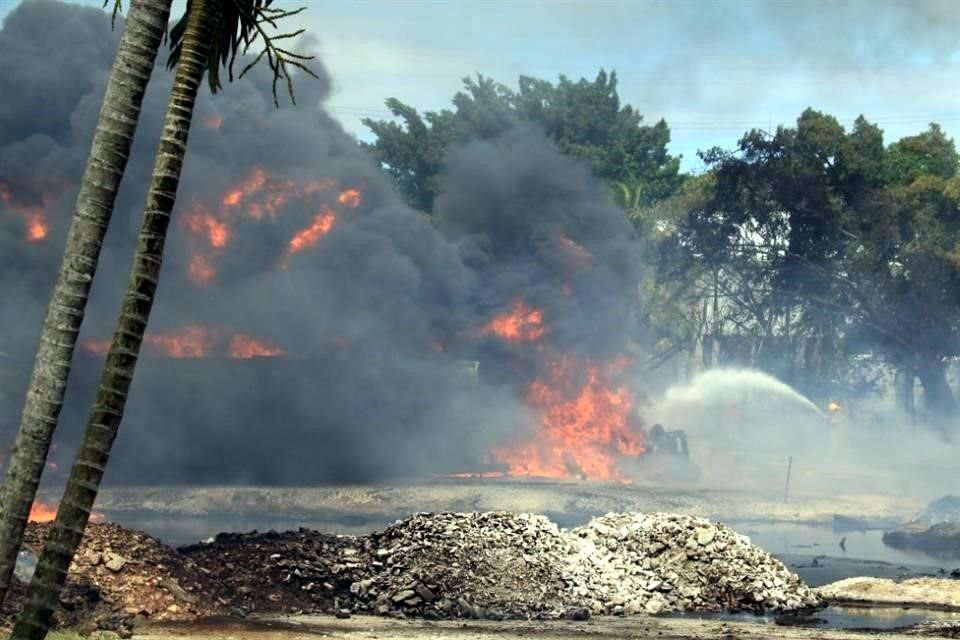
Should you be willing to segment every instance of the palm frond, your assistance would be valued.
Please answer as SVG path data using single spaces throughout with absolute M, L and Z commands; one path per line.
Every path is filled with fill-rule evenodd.
M 247 55 L 258 41 L 262 42 L 263 49 L 241 71 L 236 77 L 241 78 L 265 57 L 273 74 L 272 88 L 275 107 L 279 105 L 277 87 L 281 79 L 285 80 L 291 101 L 296 104 L 291 74 L 292 68 L 297 68 L 317 79 L 317 76 L 305 63 L 315 57 L 298 53 L 277 45 L 281 41 L 295 38 L 304 33 L 304 29 L 271 35 L 267 33 L 267 27 L 277 31 L 280 21 L 302 13 L 306 7 L 291 10 L 272 8 L 273 0 L 217 0 L 220 4 L 220 17 L 216 27 L 206 69 L 211 92 L 215 93 L 222 88 L 221 69 L 227 69 L 229 82 L 234 80 L 234 65 L 238 57 Z M 193 0 L 187 0 L 186 11 L 170 32 L 171 50 L 167 65 L 171 69 L 176 66 L 182 53 L 183 39 L 189 14 Z

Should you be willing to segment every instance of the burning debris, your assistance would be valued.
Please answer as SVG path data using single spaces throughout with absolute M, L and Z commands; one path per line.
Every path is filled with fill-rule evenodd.
M 547 376 L 532 381 L 527 392 L 527 401 L 539 414 L 539 427 L 529 440 L 494 450 L 493 458 L 508 464 L 511 475 L 559 478 L 574 476 L 602 480 L 627 480 L 617 465 L 619 458 L 640 456 L 644 451 L 643 431 L 636 418 L 630 392 L 624 387 L 616 387 L 610 382 L 613 375 L 626 366 L 628 361 L 621 359 L 605 366 L 580 362 L 571 356 L 562 356 L 547 363 Z
M 77 624 L 92 615 L 96 624 L 128 631 L 135 616 L 156 619 L 186 619 L 228 613 L 369 613 L 437 618 L 584 618 L 594 615 L 624 615 L 692 611 L 789 611 L 819 606 L 819 598 L 779 562 L 728 528 L 700 518 L 666 514 L 610 514 L 568 531 L 539 515 L 490 512 L 417 514 L 376 533 L 360 537 L 331 535 L 305 529 L 283 533 L 221 534 L 211 541 L 173 551 L 149 536 L 110 524 L 90 524 L 73 567 L 65 603 L 73 603 L 58 614 L 61 623 Z M 28 530 L 27 547 L 37 550 L 49 526 L 32 523 Z
M 302 83 L 300 106 L 274 110 L 269 81 L 256 72 L 229 86 L 216 105 L 204 94 L 197 102 L 199 127 L 191 134 L 190 169 L 181 185 L 161 286 L 128 411 L 111 460 L 111 482 L 291 483 L 366 481 L 474 470 L 492 458 L 509 474 L 630 481 L 632 464 L 647 451 L 624 355 L 639 253 L 633 228 L 589 170 L 562 156 L 541 133 L 519 128 L 499 138 L 466 146 L 449 157 L 432 217 L 407 208 L 373 162 L 322 108 L 332 84 L 320 68 L 320 81 Z M 53 83 L 44 119 L 33 117 L 34 101 L 7 105 L 10 118 L 0 119 L 0 297 L 0 348 L 11 356 L 0 374 L 0 423 L 15 426 L 26 386 L 32 353 L 70 218 L 71 197 L 81 174 L 99 93 L 116 42 L 107 17 L 100 11 L 53 3 L 24 3 L 9 14 L 0 38 L 0 77 L 30 78 L 30 74 L 2 74 L 8 64 L 28 64 L 38 35 L 75 26 L 83 32 L 60 40 L 97 41 L 97 55 L 81 56 L 59 49 L 48 64 L 72 70 L 70 83 Z M 140 131 L 104 248 L 71 379 L 77 386 L 64 407 L 61 451 L 72 452 L 99 367 L 91 361 L 105 353 L 135 237 L 125 224 L 139 219 L 155 141 L 154 128 L 165 108 L 168 76 L 153 81 L 144 100 Z M 450 373 L 463 361 L 483 363 L 468 386 Z M 6 94 L 33 96 L 13 85 Z
M 223 329 L 213 329 L 202 326 L 188 326 L 179 330 L 161 334 L 147 332 L 144 338 L 144 347 L 143 351 L 145 355 L 172 358 L 202 358 L 217 353 L 235 359 L 245 359 L 257 357 L 270 357 L 283 355 L 283 351 L 279 348 L 254 338 Z M 111 345 L 109 339 L 86 340 L 81 347 L 88 352 L 95 354 L 105 354 Z

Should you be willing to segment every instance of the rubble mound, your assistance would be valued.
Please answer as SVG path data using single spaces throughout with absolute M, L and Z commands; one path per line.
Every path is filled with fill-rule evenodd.
M 220 534 L 212 542 L 181 548 L 182 554 L 210 570 L 222 587 L 217 596 L 245 612 L 365 612 L 381 614 L 401 613 L 431 618 L 464 617 L 502 618 L 525 617 L 562 611 L 563 559 L 573 551 L 555 524 L 539 515 L 500 513 L 440 514 L 416 514 L 370 536 L 331 535 L 305 529 L 283 533 Z
M 55 624 L 59 627 L 84 627 L 115 630 L 126 636 L 132 629 L 134 619 L 138 616 L 162 620 L 187 620 L 224 613 L 224 608 L 206 595 L 212 591 L 212 581 L 202 567 L 146 533 L 107 523 L 90 523 L 70 570 L 67 583 L 60 597 L 61 605 L 55 613 Z M 22 603 L 26 586 L 16 579 L 0 614 L 0 623 L 7 627 Z M 51 525 L 47 523 L 29 523 L 25 533 L 24 547 L 32 553 L 39 555 Z
M 220 534 L 210 541 L 174 550 L 146 534 L 113 524 L 90 523 L 74 564 L 56 616 L 57 625 L 112 629 L 128 636 L 136 619 L 187 620 L 208 616 L 252 613 L 330 613 L 342 616 L 358 613 L 433 618 L 588 618 L 592 615 L 705 611 L 788 611 L 818 606 L 819 597 L 776 560 L 727 527 L 698 518 L 667 514 L 610 514 L 568 531 L 540 515 L 489 512 L 485 513 L 421 513 L 399 521 L 379 532 L 364 536 L 332 535 L 306 529 L 282 533 Z M 32 524 L 27 529 L 26 548 L 38 553 L 50 525 Z M 22 601 L 23 585 L 15 584 L 0 621 L 8 624 Z
M 779 561 L 751 543 L 747 537 L 705 519 L 682 515 L 628 513 L 604 515 L 569 533 L 580 541 L 577 554 L 571 566 L 573 596 L 589 599 L 592 612 L 620 614 L 701 611 L 787 611 L 816 607 L 820 598 Z
M 497 618 L 577 615 L 576 604 L 567 597 L 567 560 L 576 552 L 573 543 L 552 521 L 541 515 L 490 512 L 486 513 L 459 513 L 419 514 L 396 523 L 381 533 L 370 536 L 369 541 L 384 569 L 355 586 L 358 592 L 373 599 L 376 613 L 387 613 L 391 607 L 416 608 L 426 615 Z
M 348 590 L 354 572 L 370 563 L 358 553 L 364 544 L 360 537 L 333 535 L 302 528 L 297 531 L 283 532 L 224 533 L 207 542 L 179 548 L 183 556 L 203 567 L 215 581 L 212 596 L 235 612 L 310 613 L 330 611 L 339 607 L 338 594 Z
M 781 563 L 726 527 L 698 518 L 666 514 L 608 514 L 574 530 L 562 530 L 544 516 L 493 512 L 416 514 L 377 533 L 361 537 L 327 535 L 302 529 L 298 533 L 221 535 L 212 542 L 181 549 L 190 558 L 211 570 L 224 587 L 219 597 L 247 611 L 403 614 L 435 618 L 466 617 L 499 618 L 560 617 L 585 618 L 593 614 L 621 614 L 693 611 L 787 611 L 817 606 L 820 599 Z

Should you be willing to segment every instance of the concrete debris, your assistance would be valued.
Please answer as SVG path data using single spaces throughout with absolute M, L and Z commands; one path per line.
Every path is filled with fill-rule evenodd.
M 195 562 L 146 534 L 113 524 L 92 523 L 87 526 L 84 538 L 73 563 L 54 618 L 56 627 L 74 627 L 92 631 L 99 629 L 113 631 L 122 637 L 130 637 L 136 617 L 163 620 L 188 620 L 225 613 L 222 605 L 202 595 L 216 591 L 212 581 Z M 0 610 L 0 625 L 8 627 L 21 606 L 26 586 L 22 580 L 14 580 L 9 595 Z M 39 555 L 51 525 L 47 523 L 29 523 L 26 531 L 24 545 L 32 553 Z
M 783 564 L 730 529 L 699 518 L 667 514 L 609 514 L 573 530 L 562 530 L 544 516 L 494 512 L 417 514 L 368 537 L 332 536 L 309 531 L 218 536 L 213 543 L 191 546 L 180 551 L 214 573 L 227 598 L 244 611 L 334 611 L 346 607 L 356 613 L 398 614 L 436 618 L 586 618 L 592 615 L 653 614 L 688 611 L 791 611 L 819 606 L 820 598 Z M 275 603 L 263 596 L 276 584 L 285 585 L 285 596 Z
M 59 626 L 87 625 L 129 636 L 136 619 L 187 620 L 206 616 L 256 613 L 325 613 L 343 618 L 356 613 L 435 618 L 586 620 L 595 615 L 656 614 L 689 611 L 796 611 L 820 606 L 820 598 L 781 563 L 727 527 L 699 518 L 668 514 L 609 514 L 567 531 L 540 515 L 491 512 L 483 513 L 421 513 L 397 522 L 382 531 L 361 537 L 332 535 L 305 529 L 282 533 L 219 534 L 210 541 L 174 550 L 147 535 L 111 524 L 90 523 L 55 618 Z M 50 525 L 30 523 L 26 546 L 38 553 Z M 4 607 L 2 623 L 8 623 L 22 600 L 24 585 L 16 583 Z

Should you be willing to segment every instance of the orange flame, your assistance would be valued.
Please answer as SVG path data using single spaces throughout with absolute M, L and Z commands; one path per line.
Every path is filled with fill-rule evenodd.
M 352 208 L 357 208 L 361 203 L 361 193 L 359 189 L 353 188 L 349 188 L 340 192 L 338 196 L 338 202 L 343 205 Z
M 197 358 L 205 356 L 209 350 L 212 339 L 210 330 L 202 326 L 188 326 L 176 332 L 168 334 L 145 334 L 144 343 L 150 347 L 149 351 L 172 358 Z
M 38 523 L 50 522 L 55 519 L 57 511 L 57 506 L 48 505 L 35 500 L 31 507 L 28 518 L 29 522 L 40 522 Z
M 336 221 L 335 216 L 328 208 L 316 214 L 312 224 L 308 227 L 296 233 L 288 243 L 287 256 L 292 255 L 299 252 L 316 245 L 320 238 L 328 234 L 332 229 Z
M 259 357 L 269 357 L 282 355 L 283 351 L 276 347 L 247 336 L 237 335 L 231 339 L 228 352 L 230 358 L 239 359 L 249 359 Z
M 48 234 L 48 226 L 46 220 L 46 207 L 48 203 L 49 197 L 43 196 L 44 206 L 31 206 L 15 202 L 12 193 L 5 184 L 0 183 L 0 199 L 25 221 L 26 227 L 26 238 L 28 242 L 35 243 L 45 239 Z
M 211 212 L 201 205 L 195 205 L 191 212 L 185 218 L 185 224 L 192 233 L 200 235 L 205 235 L 208 240 L 211 247 L 220 248 L 226 246 L 229 236 L 229 227 L 223 222 L 217 219 Z
M 628 360 L 619 358 L 605 365 L 584 363 L 568 354 L 547 363 L 547 376 L 531 383 L 526 394 L 527 402 L 539 413 L 536 435 L 529 440 L 495 450 L 492 455 L 498 461 L 507 464 L 511 475 L 557 478 L 576 476 L 597 480 L 628 481 L 617 464 L 623 456 L 639 456 L 644 452 L 643 431 L 632 416 L 633 402 L 628 389 L 613 387 L 610 377 L 622 370 Z
M 205 116 L 202 120 L 202 123 L 205 127 L 213 129 L 219 129 L 222 125 L 223 121 L 223 117 L 218 114 L 213 114 Z
M 224 353 L 231 359 L 246 359 L 258 357 L 283 355 L 283 351 L 279 348 L 249 336 L 222 329 L 213 329 L 199 325 L 190 325 L 174 331 L 160 334 L 148 332 L 144 337 L 144 353 L 151 355 L 172 358 L 203 358 L 215 353 Z M 88 352 L 96 354 L 106 354 L 109 350 L 111 341 L 107 339 L 84 340 L 82 347 Z
M 28 517 L 28 522 L 43 523 L 51 522 L 55 520 L 58 508 L 58 505 L 49 505 L 38 501 L 34 501 L 31 507 Z M 90 520 L 95 522 L 104 519 L 104 514 L 96 512 L 91 512 L 90 516 Z
M 310 180 L 303 183 L 272 177 L 263 169 L 255 167 L 247 178 L 224 194 L 216 212 L 197 202 L 181 222 L 188 231 L 191 245 L 191 256 L 188 263 L 187 275 L 195 284 L 206 285 L 216 278 L 218 257 L 222 255 L 230 241 L 232 226 L 240 219 L 259 221 L 276 218 L 285 204 L 293 199 L 301 199 L 311 206 L 319 207 L 319 211 L 308 226 L 298 231 L 288 242 L 284 255 L 289 256 L 314 246 L 320 238 L 329 232 L 337 218 L 331 207 L 358 208 L 362 201 L 362 191 L 355 187 L 332 191 L 339 188 L 336 180 L 328 178 Z M 333 191 L 329 196 L 317 195 Z
M 479 335 L 486 335 L 493 334 L 509 342 L 535 342 L 544 336 L 546 329 L 543 325 L 543 316 L 542 311 L 529 307 L 523 300 L 519 300 L 514 303 L 510 312 L 494 316 L 489 322 L 479 329 Z
M 188 272 L 191 279 L 198 284 L 206 284 L 212 281 L 216 275 L 216 270 L 211 263 L 209 258 L 203 255 L 198 254 L 191 256 L 188 267 Z
M 250 177 L 239 186 L 226 194 L 222 201 L 224 206 L 229 207 L 237 206 L 244 198 L 262 189 L 266 183 L 267 177 L 265 171 L 259 168 L 255 168 L 251 173 Z

